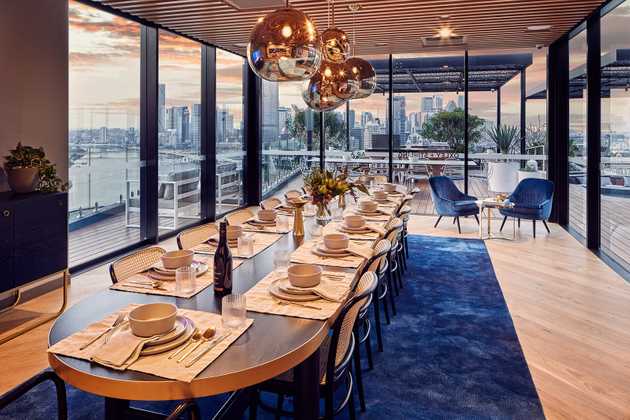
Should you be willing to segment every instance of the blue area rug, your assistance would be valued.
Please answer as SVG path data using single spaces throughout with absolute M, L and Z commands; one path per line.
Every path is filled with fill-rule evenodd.
M 364 419 L 544 419 L 541 406 L 485 245 L 479 240 L 417 236 L 409 236 L 410 252 L 409 267 L 404 276 L 404 288 L 397 300 L 398 314 L 389 325 L 383 325 L 385 351 L 374 355 L 375 369 L 364 374 L 368 411 L 358 417 Z M 33 418 L 54 418 L 56 412 L 53 387 L 43 383 L 36 390 L 0 414 L 0 419 Z M 102 419 L 103 400 L 68 386 L 70 419 Z M 210 418 L 224 400 L 225 396 L 200 400 L 205 418 Z M 175 404 L 136 403 L 135 405 L 166 412 Z M 259 419 L 273 418 L 259 410 Z M 271 395 L 265 395 L 269 403 L 275 402 Z M 347 418 L 346 410 L 339 418 Z

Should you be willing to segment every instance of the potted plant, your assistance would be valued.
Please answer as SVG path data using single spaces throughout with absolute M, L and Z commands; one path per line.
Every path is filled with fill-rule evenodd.
M 505 159 L 500 159 L 494 162 L 488 162 L 488 190 L 494 192 L 509 192 L 513 191 L 517 184 L 518 176 L 519 162 L 509 161 L 506 156 Z M 518 127 L 502 125 L 486 130 L 487 135 L 496 145 L 497 149 L 502 155 L 508 155 L 517 143 L 520 137 Z
M 538 171 L 538 164 L 536 160 L 528 160 L 523 168 L 519 169 L 518 174 L 518 182 L 520 183 L 523 179 L 530 178 L 544 178 L 544 173 Z
M 361 184 L 355 184 L 349 181 L 346 172 L 338 173 L 316 168 L 304 175 L 304 188 L 310 196 L 312 202 L 317 208 L 316 218 L 319 224 L 325 225 L 330 219 L 331 213 L 328 206 L 333 199 L 338 196 L 343 196 L 349 192 L 356 201 L 356 194 L 355 189 L 368 194 L 367 188 Z
M 68 185 L 61 180 L 57 175 L 55 166 L 46 157 L 43 148 L 37 148 L 30 146 L 26 146 L 18 142 L 16 148 L 11 150 L 9 155 L 5 157 L 5 170 L 7 174 L 7 181 L 12 190 L 17 193 L 28 193 L 38 190 L 44 192 L 54 192 L 67 189 Z

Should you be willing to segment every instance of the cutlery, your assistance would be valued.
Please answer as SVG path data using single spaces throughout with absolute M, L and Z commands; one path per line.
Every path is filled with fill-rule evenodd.
M 275 297 L 274 298 L 274 299 L 278 304 L 283 305 L 293 305 L 316 310 L 321 310 L 321 307 L 291 301 L 285 300 Z
M 85 344 L 80 347 L 79 350 L 83 350 L 92 344 L 100 338 L 111 331 L 118 326 L 124 321 L 125 317 L 125 313 L 120 313 L 117 317 L 112 324 L 112 325 Z
M 192 334 L 188 340 L 178 349 L 172 353 L 168 356 L 168 359 L 171 359 L 177 356 L 183 352 L 193 341 L 195 336 L 199 333 L 199 328 L 195 327 Z
M 199 336 L 196 343 L 192 346 L 190 350 L 185 353 L 177 360 L 177 364 L 181 362 L 191 355 L 201 344 L 208 341 L 215 335 L 216 331 L 214 328 L 210 327 L 201 334 Z
M 206 348 L 204 349 L 191 360 L 186 363 L 184 367 L 189 368 L 206 354 L 213 348 L 231 334 L 232 333 L 228 332 L 209 342 Z
M 162 282 L 160 281 L 142 281 L 130 280 L 125 283 L 127 283 L 139 285 L 143 285 L 155 287 L 162 287 L 164 286 Z
M 166 291 L 167 289 L 161 286 L 156 285 L 142 284 L 128 284 L 130 283 L 124 285 L 126 287 L 134 289 L 140 289 L 159 290 Z

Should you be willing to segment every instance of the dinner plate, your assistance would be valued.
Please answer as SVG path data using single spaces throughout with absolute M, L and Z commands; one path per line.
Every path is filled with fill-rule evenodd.
M 358 228 L 353 228 L 346 226 L 342 224 L 338 227 L 344 231 L 351 233 L 368 233 L 372 232 L 372 230 L 365 226 Z
M 342 254 L 337 253 L 337 254 L 325 252 L 326 251 L 322 251 L 317 247 L 312 248 L 312 253 L 319 256 L 325 257 L 340 258 L 345 257 L 353 255 L 349 252 L 345 252 Z
M 348 253 L 347 249 L 333 249 L 327 248 L 325 244 L 323 243 L 318 243 L 317 246 L 318 250 L 329 254 L 346 254 Z
M 275 226 L 277 222 L 273 221 L 265 221 L 257 219 L 251 219 L 253 220 L 249 220 L 248 223 L 253 225 L 270 226 Z
M 208 244 L 215 247 L 218 246 L 219 240 L 218 236 L 215 235 L 215 237 L 213 237 L 208 240 Z M 228 247 L 232 248 L 236 248 L 238 244 L 237 240 L 228 240 L 227 243 L 228 243 Z
M 384 213 L 382 211 L 378 210 L 374 212 L 367 212 L 357 208 L 355 212 L 360 215 L 367 216 L 377 216 L 384 215 Z
M 305 288 L 294 286 L 291 284 L 288 278 L 281 278 L 276 280 L 278 289 L 282 292 L 293 295 L 314 295 L 313 288 Z
M 182 345 L 192 336 L 194 329 L 194 325 L 192 321 L 186 318 L 188 322 L 185 329 L 184 333 L 177 338 L 165 343 L 159 345 L 145 346 L 142 350 L 140 354 L 141 356 L 145 356 L 158 354 L 166 352 Z
M 147 347 L 161 345 L 174 340 L 178 339 L 181 335 L 185 333 L 188 323 L 192 322 L 187 318 L 181 315 L 177 315 L 175 323 L 174 328 L 169 332 L 156 340 L 146 344 Z
M 159 261 L 151 268 L 154 270 L 161 273 L 166 274 L 171 274 L 175 275 L 177 269 L 169 269 L 164 267 L 161 261 Z M 195 261 L 190 265 L 197 270 L 202 263 L 198 261 Z
M 269 286 L 268 290 L 271 295 L 281 299 L 289 301 L 304 302 L 318 300 L 321 298 L 318 296 L 313 294 L 303 295 L 291 294 L 283 292 L 279 287 L 279 281 L 284 279 L 275 279 Z
M 152 269 L 147 272 L 148 276 L 156 280 L 167 281 L 174 281 L 176 278 L 176 273 L 163 272 L 158 270 Z M 208 265 L 204 263 L 197 263 L 196 276 L 198 277 L 204 274 L 208 271 Z

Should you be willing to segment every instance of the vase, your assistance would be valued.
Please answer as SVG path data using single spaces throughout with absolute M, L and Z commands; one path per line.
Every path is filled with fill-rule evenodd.
M 39 182 L 39 169 L 32 167 L 27 167 L 21 168 L 6 169 L 7 175 L 7 181 L 12 191 L 16 193 L 29 193 L 35 191 Z
M 325 226 L 331 220 L 331 216 L 329 211 L 328 208 L 327 203 L 317 203 L 316 222 L 318 224 L 322 226 Z

